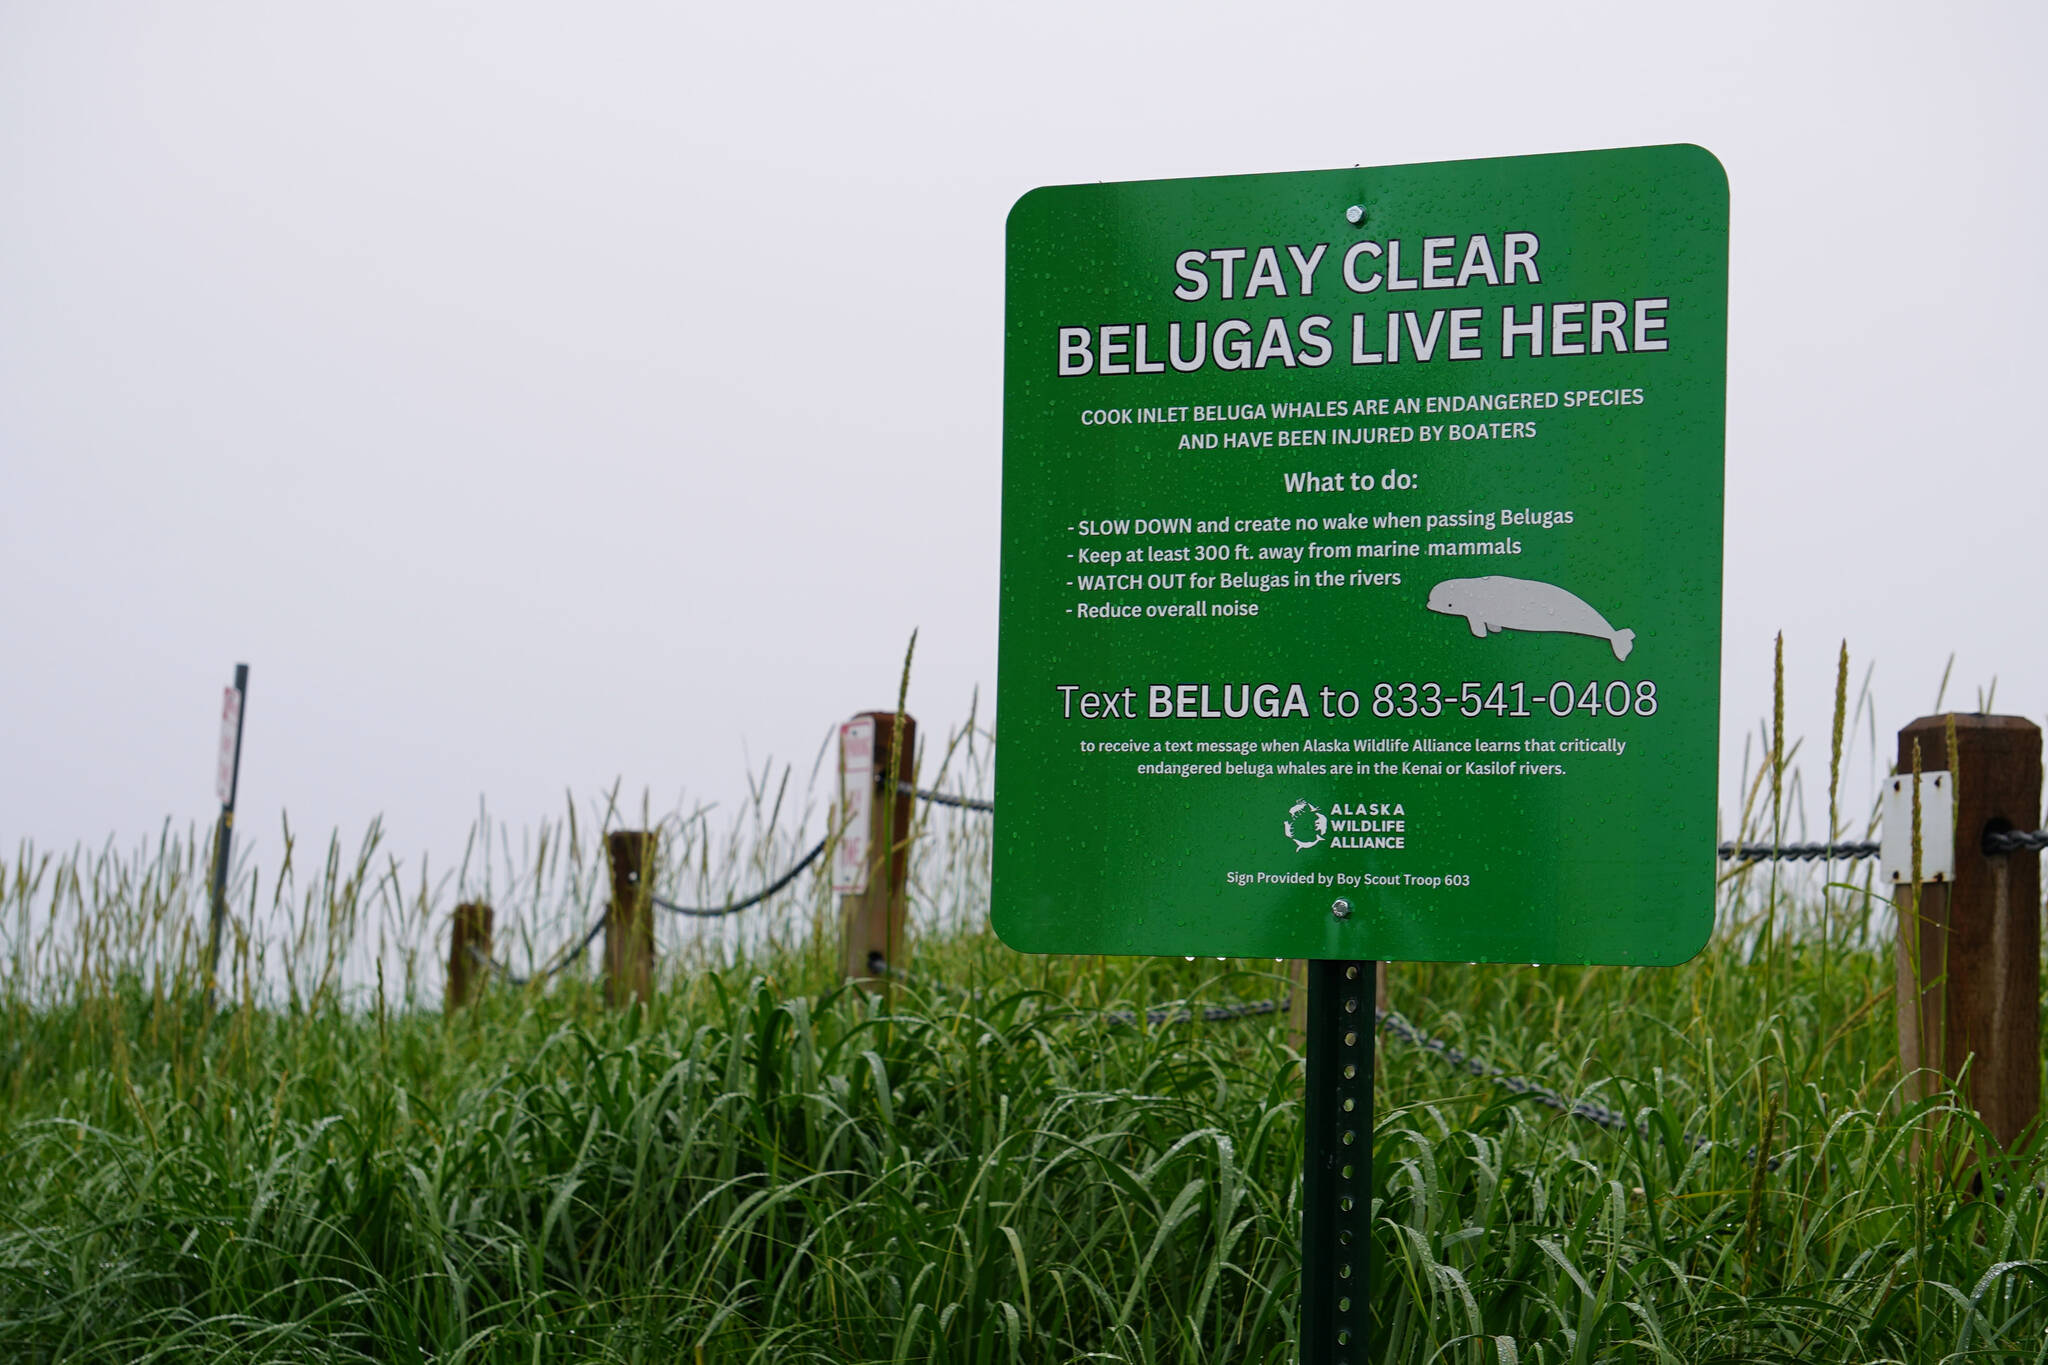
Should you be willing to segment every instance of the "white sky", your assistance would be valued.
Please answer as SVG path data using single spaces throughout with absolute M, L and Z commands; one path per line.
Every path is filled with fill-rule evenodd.
M 280 807 L 302 831 L 355 833 L 382 812 L 394 852 L 456 854 L 481 796 L 514 826 L 559 813 L 564 789 L 733 799 L 767 756 L 809 765 L 828 724 L 857 709 L 892 705 L 905 638 L 922 628 L 910 709 L 941 728 L 994 689 L 1004 213 L 1041 183 L 1314 168 L 1679 141 L 1704 143 L 1727 165 L 1733 194 L 1724 726 L 1730 768 L 1768 705 L 1771 635 L 1787 632 L 1794 725 L 1824 749 L 1836 643 L 1875 663 L 1881 737 L 1928 707 L 1951 651 L 1961 701 L 1996 674 L 1999 711 L 2048 713 L 2039 379 L 2044 353 L 2042 7 L 1708 5 L 1492 6 L 672 6 L 604 4 L 90 5 L 2 1 L 0 43 L 0 841 L 65 846 L 210 818 L 217 695 L 238 658 L 253 665 L 242 828 L 273 843 Z

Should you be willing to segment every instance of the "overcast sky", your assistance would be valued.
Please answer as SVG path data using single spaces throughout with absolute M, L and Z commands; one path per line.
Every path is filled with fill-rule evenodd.
M 1873 661 L 1881 738 L 1929 706 L 1950 653 L 1964 704 L 1995 674 L 1999 711 L 2048 713 L 2041 415 L 2044 299 L 2042 6 L 1517 5 L 963 6 L 0 3 L 0 840 L 62 847 L 210 818 L 218 694 L 238 659 L 253 665 L 242 828 L 273 842 L 281 807 L 301 830 L 355 833 L 381 812 L 394 852 L 456 854 L 481 796 L 515 827 L 560 812 L 564 789 L 732 800 L 767 758 L 809 765 L 829 724 L 858 708 L 892 706 L 905 640 L 920 629 L 911 711 L 941 729 L 994 689 L 1004 214 L 1036 184 L 1333 167 L 1683 141 L 1709 146 L 1728 168 L 1733 210 L 1723 731 L 1731 769 L 1768 706 L 1771 636 L 1787 633 L 1793 723 L 1824 750 L 1835 647 Z

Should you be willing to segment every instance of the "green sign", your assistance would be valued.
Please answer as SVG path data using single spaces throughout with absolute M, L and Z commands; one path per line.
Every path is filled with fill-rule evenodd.
M 1034 189 L 1008 219 L 998 773 L 992 920 L 1006 943 L 1032 952 L 1674 964 L 1697 952 L 1712 924 L 1720 635 L 1728 197 L 1721 165 L 1698 146 L 1669 146 L 1465 162 Z

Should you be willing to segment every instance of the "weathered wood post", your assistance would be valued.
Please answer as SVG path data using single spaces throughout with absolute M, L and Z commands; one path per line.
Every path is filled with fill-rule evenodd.
M 1953 772 L 1953 877 L 1920 883 L 1916 900 L 1909 872 L 1898 888 L 1897 999 L 1901 1059 L 1909 1100 L 1924 1097 L 1944 1078 L 1953 1082 L 1968 1064 L 1967 1097 L 1996 1138 L 2009 1145 L 2037 1120 L 2040 1102 L 2040 881 L 2038 852 L 1984 853 L 1986 831 L 2039 829 L 2042 791 L 2041 730 L 2021 717 L 1956 714 L 1918 718 L 1899 732 L 1898 773 L 1910 784 L 1917 741 L 1922 772 Z M 1952 765 L 1949 742 L 1952 724 L 1956 751 Z M 1923 787 L 1924 802 L 1936 789 Z
M 906 954 L 907 876 L 915 797 L 905 789 L 915 776 L 915 719 L 892 712 L 862 712 L 841 728 L 841 819 L 846 822 L 834 862 L 834 890 L 840 893 L 844 977 L 852 982 L 873 979 L 869 958 L 878 952 L 884 962 L 899 966 Z
M 447 983 L 444 999 L 444 1012 L 451 1014 L 470 1004 L 486 979 L 487 963 L 491 955 L 494 913 L 490 905 L 477 902 L 467 902 L 456 905 L 452 918 Z
M 607 1004 L 616 1007 L 633 998 L 647 1004 L 651 997 L 654 960 L 653 910 L 650 893 L 659 835 L 648 831 L 616 831 L 606 836 L 606 848 L 612 884 L 612 897 L 604 929 L 605 993 Z

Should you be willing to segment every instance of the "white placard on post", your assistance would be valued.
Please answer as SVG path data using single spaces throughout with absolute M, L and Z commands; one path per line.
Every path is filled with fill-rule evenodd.
M 1955 852 L 1953 790 L 1947 771 L 1921 773 L 1918 783 L 1921 846 L 1920 879 L 1928 883 L 1950 883 L 1955 878 Z M 1914 830 L 1915 780 L 1911 772 L 1889 778 L 1882 793 L 1880 836 L 1880 865 L 1886 883 L 1897 885 L 1912 881 L 1912 838 Z
M 240 735 L 241 707 L 241 692 L 232 685 L 224 690 L 216 791 L 219 801 L 224 807 L 231 804 L 235 793 L 236 759 Z
M 869 716 L 845 722 L 840 728 L 841 826 L 833 864 L 833 889 L 836 894 L 861 894 L 868 888 L 870 829 L 874 784 L 875 721 Z

